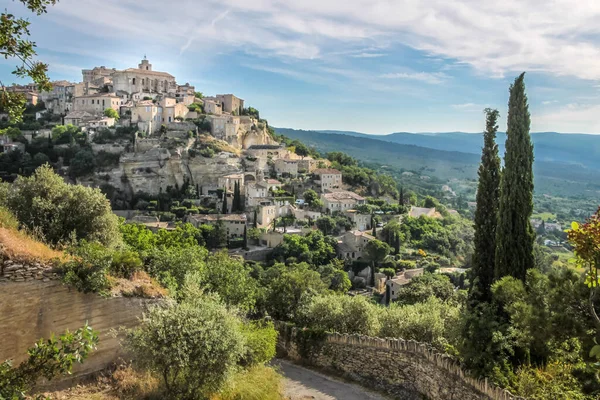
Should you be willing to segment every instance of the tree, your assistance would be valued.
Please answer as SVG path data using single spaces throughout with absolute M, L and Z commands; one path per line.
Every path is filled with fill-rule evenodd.
M 400 188 L 399 197 L 399 204 L 400 206 L 404 206 L 405 203 L 404 198 L 404 192 L 403 187 Z
M 300 156 L 303 157 L 304 157 L 310 154 L 308 153 L 310 152 L 307 146 L 300 142 L 299 142 L 295 144 L 295 153 Z
M 477 206 L 474 218 L 475 233 L 474 238 L 474 252 L 472 258 L 470 297 L 479 301 L 488 301 L 490 297 L 490 287 L 494 280 L 494 276 L 496 245 L 496 231 L 498 220 L 498 211 L 500 176 L 500 159 L 498 155 L 498 147 L 495 142 L 496 134 L 498 128 L 497 121 L 499 113 L 496 109 L 485 109 L 486 117 L 486 131 L 484 135 L 484 144 L 479 172 L 479 180 L 477 194 Z
M 161 306 L 153 306 L 143 317 L 141 326 L 128 332 L 126 342 L 140 364 L 161 376 L 169 396 L 174 398 L 203 399 L 220 389 L 243 355 L 245 346 L 244 336 L 240 332 L 238 319 L 215 297 L 204 295 L 186 297 L 181 303 L 169 302 Z
M 586 269 L 586 283 L 589 288 L 588 308 L 597 330 L 600 330 L 600 319 L 597 314 L 594 304 L 600 282 L 598 271 L 600 264 L 600 209 L 582 225 L 575 222 L 572 223 L 572 227 L 568 232 L 568 239 L 572 246 L 575 253 L 578 265 Z
M 97 241 L 107 246 L 114 246 L 121 242 L 117 216 L 112 213 L 110 202 L 100 190 L 79 185 L 68 185 L 61 177 L 54 173 L 50 165 L 45 165 L 38 168 L 31 177 L 18 177 L 9 190 L 6 201 L 8 207 L 25 227 L 42 235 L 46 241 L 54 244 L 69 241 L 73 235 L 78 240 Z
M 376 223 L 373 213 L 371 216 L 372 235 L 375 238 L 377 238 L 377 234 Z
M 69 175 L 73 178 L 82 177 L 80 176 L 88 175 L 93 173 L 96 165 L 94 155 L 91 151 L 86 149 L 87 150 L 81 150 L 76 153 L 71 162 L 69 169 Z
M 222 212 L 222 214 L 227 214 L 228 212 L 227 194 L 227 190 L 225 189 L 224 188 L 223 195 Z
M 530 117 L 525 89 L 523 72 L 511 85 L 508 112 L 506 149 L 500 187 L 499 214 L 497 230 L 495 262 L 495 275 L 497 279 L 508 275 L 524 281 L 527 269 L 532 268 L 534 264 L 533 248 L 535 239 L 535 234 L 531 225 L 530 220 L 533 210 L 533 147 L 530 136 Z
M 47 75 L 48 65 L 34 60 L 36 53 L 35 49 L 36 44 L 28 40 L 31 22 L 22 18 L 16 18 L 14 14 L 5 11 L 0 16 L 0 53 L 5 59 L 12 58 L 18 59 L 21 64 L 12 73 L 21 78 L 30 77 L 36 84 L 40 92 L 53 90 Z M 25 109 L 26 99 L 22 94 L 8 91 L 4 83 L 0 80 L 0 107 L 7 111 L 12 122 L 20 122 Z M 47 6 L 55 4 L 57 0 L 20 0 L 28 9 L 39 16 L 47 12 Z
M 332 234 L 336 227 L 336 221 L 332 218 L 328 216 L 324 216 L 316 220 L 316 225 L 319 230 L 325 235 L 329 235 Z
M 26 392 L 30 390 L 40 378 L 50 380 L 58 376 L 70 374 L 74 363 L 82 363 L 96 347 L 98 342 L 98 335 L 88 324 L 72 333 L 68 330 L 57 339 L 54 335 L 48 340 L 41 339 L 31 348 L 27 350 L 28 358 L 17 367 L 13 367 L 10 360 L 0 363 L 0 399 L 22 400 L 26 399 Z
M 425 272 L 423 275 L 414 277 L 408 284 L 401 287 L 398 292 L 398 302 L 402 304 L 413 304 L 425 302 L 428 298 L 433 296 L 438 298 L 443 301 L 449 300 L 454 295 L 454 286 L 448 277 L 442 274 Z
M 247 226 L 244 226 L 243 239 L 243 248 L 246 249 L 248 248 L 248 241 L 247 230 Z
M 104 114 L 106 117 L 113 118 L 118 121 L 120 117 L 119 116 L 118 112 L 112 108 L 107 108 L 106 110 L 105 108 Z
M 198 91 L 196 92 L 195 93 L 195 97 L 201 99 L 203 98 L 203 93 Z
M 371 261 L 376 265 L 380 263 L 389 255 L 391 251 L 391 247 L 386 243 L 376 239 L 369 241 L 365 246 L 365 251 Z
M 258 210 L 254 209 L 253 218 L 253 228 L 256 229 L 257 229 L 258 225 L 258 222 L 257 211 Z
M 313 208 L 317 208 L 320 202 L 320 199 L 318 195 L 314 190 L 310 189 L 306 190 L 303 194 L 303 198 L 305 202 L 309 207 Z

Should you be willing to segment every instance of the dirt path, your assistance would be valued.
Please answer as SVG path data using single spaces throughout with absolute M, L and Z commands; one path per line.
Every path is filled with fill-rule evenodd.
M 278 359 L 273 361 L 273 365 L 278 367 L 280 371 L 284 376 L 285 396 L 291 400 L 306 400 L 310 399 L 319 400 L 387 400 L 388 398 L 376 393 L 371 392 L 361 386 L 344 382 L 294 364 L 282 359 Z

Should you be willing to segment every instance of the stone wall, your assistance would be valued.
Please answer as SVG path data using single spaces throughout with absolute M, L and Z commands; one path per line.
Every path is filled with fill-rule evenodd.
M 141 299 L 117 297 L 105 298 L 95 294 L 84 294 L 65 285 L 50 272 L 42 266 L 18 264 L 5 261 L 0 277 L 0 362 L 11 358 L 16 366 L 27 357 L 27 349 L 40 339 L 49 337 L 52 333 L 61 334 L 67 329 L 73 331 L 87 323 L 100 334 L 98 347 L 83 364 L 76 364 L 72 377 L 78 377 L 101 370 L 115 362 L 124 354 L 118 339 L 112 335 L 111 331 L 120 327 L 134 327 L 143 311 L 153 301 Z
M 433 400 L 471 400 L 484 399 L 505 400 L 522 399 L 511 394 L 507 391 L 493 386 L 485 380 L 477 380 L 466 375 L 457 362 L 446 355 L 437 353 L 428 345 L 410 340 L 376 338 L 358 335 L 345 335 L 334 333 L 324 333 L 322 339 L 306 339 L 310 335 L 304 335 L 295 328 L 278 322 L 277 327 L 280 333 L 278 341 L 278 351 L 293 360 L 304 362 L 330 371 L 403 400 L 427 398 Z

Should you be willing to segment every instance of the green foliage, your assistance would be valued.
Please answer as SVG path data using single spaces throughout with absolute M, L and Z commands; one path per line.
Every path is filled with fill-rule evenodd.
M 34 386 L 38 379 L 43 378 L 49 381 L 58 376 L 70 374 L 74 363 L 83 363 L 90 353 L 95 350 L 98 342 L 98 334 L 86 323 L 84 327 L 78 329 L 72 333 L 68 330 L 57 338 L 53 335 L 47 340 L 41 339 L 32 347 L 27 350 L 28 358 L 17 367 L 13 367 L 10 359 L 0 364 L 0 399 L 19 400 L 29 398 L 27 394 Z M 36 400 L 42 397 L 36 395 Z
M 118 121 L 120 117 L 117 111 L 112 108 L 108 108 L 104 110 L 104 115 L 109 118 L 113 118 Z
M 527 269 L 534 267 L 533 244 L 536 236 L 529 221 L 533 211 L 533 147 L 530 136 L 530 117 L 525 89 L 523 72 L 510 87 L 510 92 L 507 127 L 507 137 L 503 171 L 500 183 L 499 215 L 497 231 L 495 262 L 495 274 L 496 280 L 508 274 L 524 281 Z
M 376 264 L 380 263 L 390 254 L 392 249 L 387 243 L 375 239 L 369 241 L 365 246 L 365 251 L 369 259 Z
M 262 306 L 266 312 L 274 318 L 280 320 L 289 320 L 295 318 L 300 301 L 304 297 L 308 297 L 325 292 L 327 288 L 326 284 L 323 282 L 319 273 L 313 270 L 305 263 L 290 265 L 276 264 L 267 270 L 264 275 L 262 282 L 265 287 L 265 295 Z
M 80 245 L 71 249 L 73 258 L 62 265 L 60 269 L 63 281 L 64 282 L 74 287 L 79 291 L 86 293 L 105 293 L 110 287 L 110 283 L 107 276 L 112 264 L 113 258 L 112 253 L 103 246 L 97 243 L 90 243 L 83 241 Z
M 442 350 L 449 350 L 449 346 L 455 342 L 457 335 L 455 330 L 459 322 L 460 313 L 460 309 L 452 304 L 443 302 L 435 297 L 431 297 L 424 302 L 411 305 L 401 305 L 393 304 L 385 310 L 380 318 L 381 322 L 381 329 L 378 336 L 387 337 L 398 337 L 407 340 L 411 339 L 432 344 Z
M 195 298 L 190 298 L 180 303 L 169 302 L 161 306 L 152 307 L 149 312 L 144 315 L 141 326 L 129 332 L 127 336 L 127 344 L 141 365 L 162 376 L 169 398 L 202 399 L 219 390 L 231 374 L 244 353 L 245 345 L 244 337 L 239 328 L 239 321 L 225 306 L 213 297 L 200 296 Z
M 329 236 L 325 236 L 319 231 L 311 231 L 306 236 L 294 235 L 285 235 L 282 243 L 276 247 L 270 255 L 273 259 L 284 262 L 291 258 L 296 261 L 308 263 L 315 266 L 327 264 L 336 257 L 335 247 L 336 243 L 335 239 Z
M 6 203 L 8 208 L 25 227 L 39 234 L 50 243 L 68 242 L 72 237 L 78 240 L 83 239 L 91 241 L 97 241 L 109 247 L 120 243 L 120 236 L 118 230 L 118 219 L 112 212 L 109 202 L 99 189 L 67 184 L 46 165 L 37 169 L 32 177 L 19 177 L 12 185 L 7 195 Z
M 247 367 L 259 364 L 264 364 L 271 360 L 276 355 L 276 345 L 278 333 L 275 329 L 273 323 L 269 321 L 249 321 L 241 325 L 241 333 L 245 340 L 245 350 L 241 360 L 241 364 Z
M 484 144 L 479 172 L 479 180 L 477 194 L 477 208 L 475 212 L 474 225 L 475 230 L 474 237 L 474 251 L 472 260 L 470 298 L 482 301 L 488 301 L 490 297 L 490 288 L 494 278 L 495 255 L 496 249 L 496 231 L 498 220 L 500 174 L 500 159 L 498 155 L 498 147 L 495 140 L 498 127 L 497 120 L 499 114 L 497 110 L 486 109 L 486 130 L 484 136 Z
M 380 327 L 379 325 L 378 314 L 381 309 L 362 296 L 350 296 L 334 294 L 317 296 L 306 299 L 300 308 L 296 321 L 302 326 L 306 326 L 314 329 L 342 333 L 355 333 L 373 336 L 377 335 Z
M 303 198 L 305 202 L 306 205 L 312 209 L 318 209 L 322 208 L 323 204 L 319 196 L 314 190 L 310 189 L 306 190 L 303 194 Z
M 81 141 L 85 139 L 85 138 L 80 128 L 70 124 L 67 125 L 58 125 L 52 129 L 52 141 L 56 144 L 73 144 L 76 140 Z
M 205 261 L 207 254 L 207 250 L 198 246 L 191 246 L 189 247 L 166 247 L 153 249 L 147 256 L 146 267 L 147 272 L 152 276 L 158 279 L 161 284 L 169 289 L 171 295 L 175 295 L 185 282 L 186 275 L 198 273 L 202 274 L 205 270 Z
M 441 274 L 425 272 L 423 275 L 412 278 L 408 284 L 401 287 L 398 291 L 398 296 L 397 301 L 401 304 L 411 304 L 422 303 L 431 297 L 435 297 L 443 301 L 448 301 L 454 296 L 454 286 L 448 277 Z
M 70 163 L 69 174 L 72 178 L 80 177 L 85 175 L 89 175 L 93 173 L 96 166 L 96 161 L 94 155 L 91 150 L 84 149 L 77 152 L 73 158 Z
M 47 75 L 48 65 L 34 60 L 37 54 L 35 50 L 36 44 L 29 40 L 31 22 L 26 19 L 17 17 L 5 9 L 0 18 L 0 53 L 6 59 L 18 59 L 20 63 L 12 73 L 21 78 L 31 78 L 37 85 L 40 91 L 50 91 L 52 87 Z M 7 91 L 4 83 L 0 82 L 1 87 L 0 94 L 0 107 L 7 111 L 12 122 L 20 122 L 25 109 L 26 99 L 22 94 Z M 56 4 L 56 0 L 20 0 L 30 11 L 40 15 L 47 12 L 47 6 Z

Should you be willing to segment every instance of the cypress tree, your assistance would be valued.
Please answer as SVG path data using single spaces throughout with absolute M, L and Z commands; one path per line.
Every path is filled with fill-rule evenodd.
M 397 233 L 395 235 L 395 255 L 401 254 L 400 253 L 400 246 L 401 242 L 400 239 L 400 235 L 401 234 Z
M 500 159 L 498 153 L 498 147 L 495 140 L 498 127 L 497 122 L 499 114 L 496 109 L 485 109 L 486 117 L 486 130 L 484 134 L 484 146 L 482 152 L 481 163 L 479 167 L 479 180 L 477 192 L 477 206 L 474 218 L 475 233 L 474 238 L 474 251 L 472 260 L 470 298 L 480 301 L 490 301 L 490 288 L 494 278 L 496 243 L 496 230 L 498 222 L 498 211 L 500 176 Z
M 253 221 L 253 228 L 257 229 L 257 211 L 255 208 L 253 218 L 254 218 Z
M 523 72 L 510 87 L 510 94 L 508 112 L 506 149 L 500 187 L 499 215 L 497 230 L 495 264 L 495 278 L 499 278 L 509 275 L 521 280 L 525 280 L 526 270 L 534 266 L 533 248 L 535 236 L 530 220 L 533 210 L 533 147 L 530 135 L 530 117 L 525 89 Z
M 222 210 L 222 214 L 227 214 L 228 212 L 227 195 L 227 191 L 225 187 L 223 194 L 223 201 Z
M 243 248 L 247 248 L 248 247 L 247 232 L 247 228 L 248 227 L 244 226 L 243 237 Z
M 399 197 L 399 204 L 400 206 L 404 206 L 404 196 L 403 187 L 400 188 Z

